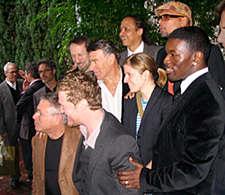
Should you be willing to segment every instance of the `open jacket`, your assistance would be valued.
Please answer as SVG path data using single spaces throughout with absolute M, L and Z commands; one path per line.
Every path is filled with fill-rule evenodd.
M 78 143 L 80 138 L 80 133 L 79 129 L 71 128 L 67 127 L 63 137 L 60 160 L 59 164 L 58 181 L 60 189 L 62 195 L 78 195 L 78 193 L 73 183 L 72 178 L 72 174 L 77 148 Z M 35 195 L 45 195 L 45 156 L 47 140 L 48 136 L 44 135 L 45 136 L 40 139 L 38 136 L 34 136 L 32 140 L 32 147 L 33 151 L 32 155 L 33 161 L 33 190 L 32 194 Z

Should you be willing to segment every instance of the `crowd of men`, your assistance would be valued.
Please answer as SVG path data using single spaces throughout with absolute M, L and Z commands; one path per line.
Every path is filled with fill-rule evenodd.
M 155 194 L 225 194 L 225 106 L 224 102 L 225 94 L 225 66 L 222 54 L 218 46 L 211 44 L 207 34 L 200 28 L 193 26 L 192 14 L 190 9 L 187 5 L 180 2 L 171 1 L 156 8 L 155 13 L 158 17 L 159 29 L 162 37 L 168 38 L 165 46 L 157 46 L 152 43 L 146 31 L 146 26 L 140 17 L 132 15 L 125 17 L 121 22 L 119 35 L 123 44 L 127 49 L 120 54 L 113 42 L 104 39 L 92 40 L 85 36 L 79 36 L 69 42 L 69 49 L 73 62 L 73 67 L 57 80 L 56 75 L 56 64 L 52 60 L 42 59 L 37 62 L 30 62 L 25 65 L 25 72 L 20 71 L 23 79 L 18 79 L 19 72 L 16 64 L 9 62 L 4 66 L 5 81 L 0 84 L 0 135 L 9 140 L 10 145 L 16 146 L 16 162 L 19 167 L 18 138 L 22 149 L 24 165 L 28 174 L 28 180 L 33 182 L 33 194 L 80 194 L 84 195 L 91 194 Z M 133 137 L 127 134 L 123 125 L 124 103 L 124 98 L 129 92 L 129 86 L 124 81 L 124 75 L 123 64 L 127 57 L 142 52 L 152 56 L 155 60 L 158 67 L 164 69 L 167 74 L 167 81 L 163 89 L 174 96 L 173 105 L 166 118 L 162 121 L 155 140 L 152 153 L 152 160 L 144 167 L 140 151 L 140 146 Z M 218 42 L 225 46 L 225 0 L 217 6 L 216 11 L 220 16 L 220 32 L 218 36 Z M 14 190 L 19 187 L 20 172 L 18 168 L 18 173 L 12 176 L 11 186 Z M 133 98 L 130 93 L 128 98 Z

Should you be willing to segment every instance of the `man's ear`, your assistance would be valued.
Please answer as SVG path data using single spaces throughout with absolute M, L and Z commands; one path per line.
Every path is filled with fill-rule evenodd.
M 181 19 L 181 23 L 182 27 L 190 26 L 189 25 L 189 19 L 186 17 L 182 17 Z
M 198 51 L 194 53 L 192 57 L 192 61 L 193 61 L 192 65 L 194 65 L 194 66 L 199 64 L 203 59 L 204 61 L 204 56 L 202 52 L 200 51 Z
M 138 28 L 137 32 L 138 30 L 138 35 L 141 36 L 142 36 L 143 32 L 143 28 Z
M 56 69 L 53 69 L 53 74 L 56 75 Z
M 112 53 L 108 55 L 108 59 L 110 62 L 110 64 L 113 64 L 115 62 L 116 58 L 115 54 L 113 53 Z

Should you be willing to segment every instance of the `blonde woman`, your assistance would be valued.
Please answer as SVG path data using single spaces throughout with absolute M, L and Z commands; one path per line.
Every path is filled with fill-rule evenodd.
M 150 56 L 144 53 L 139 53 L 131 56 L 126 59 L 124 63 L 124 69 L 125 75 L 124 82 L 128 84 L 131 92 L 136 94 L 134 98 L 125 100 L 124 105 L 124 112 L 123 123 L 127 130 L 129 134 L 133 136 L 136 140 L 140 148 L 142 160 L 144 165 L 146 165 L 152 160 L 152 156 L 153 144 L 158 132 L 159 127 L 166 115 L 169 111 L 171 107 L 172 103 L 172 95 L 165 91 L 161 89 L 165 83 L 165 81 L 162 73 L 158 71 L 155 60 Z

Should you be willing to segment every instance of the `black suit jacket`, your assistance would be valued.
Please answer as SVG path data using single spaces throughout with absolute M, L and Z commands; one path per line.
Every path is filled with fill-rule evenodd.
M 172 103 L 172 97 L 169 93 L 164 91 L 160 87 L 156 86 L 152 93 L 152 94 L 147 104 L 147 106 L 144 112 L 140 127 L 138 132 L 137 141 L 139 148 L 140 148 L 142 161 L 144 165 L 148 164 L 152 159 L 153 144 L 157 135 L 160 126 L 165 117 L 171 109 Z M 136 121 L 138 110 L 136 96 L 134 98 L 125 100 L 124 109 L 124 114 L 123 123 L 128 133 L 136 139 Z
M 3 81 L 0 85 L 0 134 L 8 133 L 8 138 L 10 145 L 15 145 L 18 143 L 18 139 L 20 124 L 18 124 L 16 111 L 15 107 L 15 103 L 12 94 L 6 81 Z M 19 79 L 15 82 L 17 82 L 17 87 L 19 88 L 20 94 L 22 91 L 22 86 L 23 80 Z
M 34 121 L 32 117 L 34 113 L 33 100 L 33 94 L 42 87 L 44 86 L 44 85 L 41 80 L 39 80 L 35 82 L 30 86 L 26 89 L 26 91 L 22 94 L 21 98 L 17 104 L 17 115 L 19 120 L 21 120 L 20 137 L 24 139 L 30 139 L 34 136 L 36 132 L 34 126 Z
M 138 147 L 133 137 L 126 134 L 124 128 L 115 117 L 111 114 L 105 111 L 104 118 L 102 123 L 100 127 L 100 132 L 95 143 L 95 147 L 90 155 L 88 173 L 87 173 L 89 177 L 90 195 L 109 195 L 140 194 L 139 190 L 135 189 L 126 189 L 122 187 L 117 178 L 116 173 L 117 170 L 131 170 L 135 168 L 129 161 L 129 157 L 131 156 L 135 159 L 140 162 L 140 155 Z M 81 193 L 82 174 L 81 174 L 79 158 L 80 158 L 81 150 L 84 138 L 84 136 L 81 136 L 76 155 L 72 177 L 75 185 L 79 193 Z
M 209 57 L 206 61 L 206 63 L 209 69 L 210 74 L 211 74 L 213 79 L 223 88 L 223 91 L 225 91 L 225 68 L 223 56 L 218 46 L 211 44 L 210 52 Z M 165 69 L 165 65 L 163 62 L 167 54 L 165 50 L 165 47 L 161 48 L 158 53 L 156 62 L 158 67 Z M 174 92 L 176 93 L 180 87 L 181 81 L 178 81 L 174 82 Z M 167 90 L 168 85 L 166 83 L 165 88 Z
M 225 107 L 223 98 L 217 84 L 214 82 L 209 73 L 206 73 L 198 78 L 188 87 L 184 93 L 177 98 L 174 103 L 170 113 L 161 125 L 158 136 L 153 149 L 153 165 L 152 170 L 145 168 L 142 169 L 140 180 L 142 191 L 163 192 L 166 194 L 197 194 L 199 195 L 212 194 L 213 184 L 215 177 L 215 164 L 221 137 L 224 129 Z
M 157 57 L 158 52 L 162 47 L 163 46 L 149 45 L 145 43 L 144 44 L 144 48 L 143 53 L 145 53 L 151 56 L 156 60 L 156 55 Z M 120 54 L 121 55 L 120 57 L 119 64 L 122 66 L 125 60 L 128 56 L 128 51 L 127 49 Z

